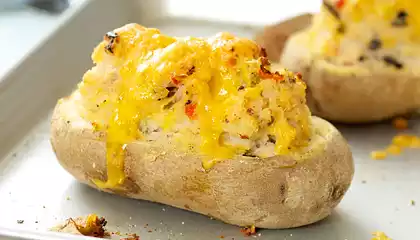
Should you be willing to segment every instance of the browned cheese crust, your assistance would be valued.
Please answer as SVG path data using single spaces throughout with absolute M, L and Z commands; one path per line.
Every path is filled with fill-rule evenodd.
M 240 156 L 236 159 L 220 162 L 207 172 L 202 170 L 200 156 L 190 153 L 183 153 L 173 149 L 170 138 L 163 139 L 159 142 L 135 142 L 127 145 L 125 160 L 125 169 L 126 179 L 120 191 L 104 190 L 128 197 L 157 202 L 207 215 L 228 223 L 241 226 L 254 225 L 261 228 L 292 228 L 312 223 L 327 217 L 341 200 L 349 187 L 353 177 L 354 171 L 352 155 L 346 142 L 337 130 L 329 123 L 313 116 L 314 131 L 309 148 L 300 159 L 289 156 L 280 156 L 264 159 Z M 57 104 L 52 118 L 51 143 L 61 165 L 79 181 L 94 187 L 91 179 L 106 180 L 105 142 L 99 139 L 104 137 L 105 133 L 94 132 L 89 124 L 78 116 L 71 98 Z
M 309 39 L 309 34 L 304 30 L 293 35 L 289 38 L 285 46 L 281 60 L 281 66 L 293 71 L 301 72 L 308 87 L 307 97 L 309 106 L 313 114 L 331 121 L 347 123 L 363 123 L 379 121 L 388 119 L 398 115 L 409 113 L 420 107 L 420 77 L 413 74 L 395 71 L 390 68 L 385 68 L 380 61 L 362 65 L 357 63 L 349 66 L 336 65 L 326 59 L 317 59 L 312 56 L 307 48 Z

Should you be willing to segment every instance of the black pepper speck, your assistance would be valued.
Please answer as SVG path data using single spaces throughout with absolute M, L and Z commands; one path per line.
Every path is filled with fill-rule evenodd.
M 403 68 L 403 64 L 393 57 L 388 55 L 385 55 L 383 58 L 384 62 L 388 65 L 394 66 L 394 67 L 398 69 L 402 69 Z
M 372 39 L 369 43 L 369 46 L 368 46 L 370 50 L 377 50 L 381 48 L 382 47 L 382 43 L 380 39 L 376 38 Z
M 407 21 L 408 13 L 404 10 L 399 10 L 395 18 L 392 22 L 392 25 L 395 27 L 403 27 L 407 26 Z

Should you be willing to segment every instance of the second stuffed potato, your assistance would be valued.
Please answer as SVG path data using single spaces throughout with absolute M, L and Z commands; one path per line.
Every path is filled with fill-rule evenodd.
M 420 1 L 396 1 L 386 2 L 379 0 L 372 1 L 360 0 L 355 1 L 337 0 L 324 1 L 321 11 L 314 16 L 312 23 L 309 27 L 291 36 L 285 46 L 281 60 L 282 66 L 302 73 L 308 86 L 308 104 L 314 114 L 329 120 L 348 123 L 358 123 L 380 121 L 399 115 L 409 113 L 420 107 L 420 70 L 418 66 L 420 59 L 420 20 L 418 12 Z
M 354 171 L 352 155 L 346 141 L 332 125 L 321 119 L 312 116 L 305 102 L 305 85 L 300 76 L 286 71 L 272 73 L 264 52 L 254 42 L 223 33 L 208 39 L 196 38 L 175 38 L 164 35 L 155 29 L 150 29 L 134 24 L 129 24 L 105 35 L 105 40 L 94 50 L 93 59 L 97 65 L 85 74 L 83 80 L 71 96 L 60 100 L 54 111 L 51 127 L 51 143 L 61 165 L 79 181 L 101 190 L 135 198 L 158 202 L 211 216 L 231 224 L 267 228 L 285 228 L 301 226 L 318 221 L 328 216 L 341 200 L 351 183 Z

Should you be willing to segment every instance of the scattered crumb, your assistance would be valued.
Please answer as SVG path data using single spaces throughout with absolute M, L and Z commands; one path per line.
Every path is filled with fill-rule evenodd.
M 373 240 L 393 240 L 387 236 L 384 232 L 378 232 L 380 231 L 372 233 L 372 236 L 374 236 L 370 239 Z
M 366 180 L 361 180 L 363 181 L 360 183 L 365 184 L 368 182 Z
M 386 158 L 387 157 L 387 153 L 384 151 L 374 151 L 372 152 L 371 153 L 371 158 L 375 160 L 382 160 Z
M 293 236 L 293 234 L 290 234 L 290 236 Z
M 182 226 L 183 225 L 186 223 L 182 222 Z
M 226 238 L 222 235 L 218 237 L 221 239 L 223 239 Z
M 397 117 L 392 120 L 392 123 L 394 127 L 395 128 L 399 130 L 404 130 L 408 128 L 408 123 L 407 119 L 401 117 Z
M 70 200 L 70 199 L 69 195 L 67 198 L 66 196 L 66 200 Z
M 259 233 L 257 234 L 259 238 L 262 234 L 260 233 Z
M 249 227 L 240 228 L 242 229 L 240 231 L 246 236 L 248 236 L 255 235 L 256 231 L 256 229 L 254 225 L 253 225 Z
M 178 234 L 180 234 L 182 237 L 183 233 L 182 232 Z
M 61 224 L 50 229 L 50 231 L 59 232 L 72 233 L 70 234 L 89 236 L 96 237 L 100 237 L 109 236 L 109 233 L 105 229 L 107 222 L 104 217 L 99 217 L 95 214 L 91 214 L 86 217 L 68 218 L 64 224 Z
M 370 154 L 372 159 L 379 160 L 385 159 L 389 154 L 396 155 L 400 154 L 404 149 L 409 148 L 420 148 L 420 137 L 413 135 L 401 134 L 397 134 L 399 135 L 394 136 L 390 145 L 388 145 L 386 149 L 378 151 L 374 151 Z
M 125 238 L 121 238 L 120 240 L 140 240 L 140 237 L 136 234 L 128 234 L 126 235 L 130 235 L 129 236 Z
M 162 208 L 162 211 L 166 211 L 166 209 L 164 208 Z
M 40 222 L 39 221 L 35 221 L 36 224 Z
M 47 206 L 43 206 L 41 207 L 45 209 L 46 207 Z
M 149 229 L 148 232 L 151 233 L 153 231 Z
M 19 224 L 23 224 L 24 222 L 24 220 L 17 220 L 18 225 Z
M 410 200 L 410 204 L 411 206 L 415 206 L 416 202 L 414 200 Z
M 132 217 L 130 215 L 129 219 L 132 220 Z

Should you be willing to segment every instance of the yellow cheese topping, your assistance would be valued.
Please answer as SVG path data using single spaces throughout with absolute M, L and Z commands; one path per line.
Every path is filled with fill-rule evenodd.
M 160 33 L 157 29 L 143 27 L 137 24 L 129 24 L 108 33 L 104 39 L 95 49 L 92 55 L 95 66 L 85 74 L 74 95 L 78 95 L 78 103 L 80 115 L 91 123 L 94 129 L 106 133 L 107 159 L 107 182 L 93 180 L 99 188 L 116 188 L 124 182 L 124 152 L 130 142 L 141 140 L 150 140 L 156 132 L 170 133 L 185 145 L 197 150 L 195 154 L 202 156 L 204 169 L 210 169 L 215 163 L 241 155 L 255 157 L 265 157 L 280 154 L 287 154 L 307 145 L 310 134 L 310 114 L 305 101 L 305 92 L 306 86 L 299 75 L 285 70 L 272 73 L 264 50 L 259 48 L 253 41 L 236 37 L 228 33 L 220 33 L 210 38 L 196 38 L 192 37 L 180 38 L 170 37 Z
M 337 61 L 343 64 L 348 64 L 353 62 L 369 60 L 381 60 L 387 65 L 401 69 L 406 65 L 414 64 L 413 60 L 409 57 L 419 56 L 420 52 L 420 7 L 420 1 L 416 0 L 324 0 L 320 12 L 316 14 L 310 27 L 311 41 L 310 47 L 313 52 L 323 56 L 338 57 Z

